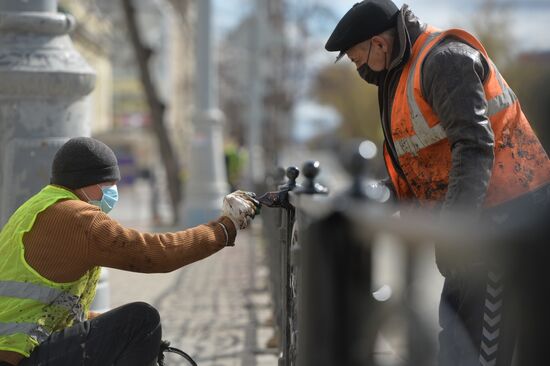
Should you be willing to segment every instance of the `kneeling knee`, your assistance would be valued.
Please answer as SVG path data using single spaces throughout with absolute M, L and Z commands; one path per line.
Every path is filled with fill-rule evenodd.
M 136 322 L 140 322 L 145 324 L 149 324 L 153 327 L 160 325 L 160 315 L 158 311 L 152 306 L 147 303 L 143 302 L 133 302 L 135 303 L 130 303 L 124 306 L 126 310 Z

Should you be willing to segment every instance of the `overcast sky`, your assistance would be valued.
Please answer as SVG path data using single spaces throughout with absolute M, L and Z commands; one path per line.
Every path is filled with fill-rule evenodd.
M 517 52 L 530 51 L 550 50 L 550 38 L 547 26 L 550 22 L 550 0 L 494 0 L 499 3 L 507 5 L 506 15 L 510 25 L 509 31 L 512 35 Z M 472 19 L 484 0 L 412 0 L 406 1 L 394 0 L 399 8 L 406 2 L 421 20 L 440 28 L 446 28 L 457 27 L 472 30 Z M 291 0 L 296 4 L 303 6 L 321 3 L 333 10 L 336 19 L 320 19 L 310 25 L 311 38 L 303 45 L 307 50 L 308 57 L 307 66 L 304 70 L 305 80 L 310 79 L 323 66 L 334 61 L 335 54 L 324 51 L 324 44 L 337 22 L 354 4 L 356 0 Z M 295 136 L 301 139 L 309 137 L 321 131 L 333 128 L 339 123 L 338 115 L 306 98 L 298 102 L 295 111 Z M 254 7 L 255 0 L 214 0 L 214 21 L 216 32 L 215 38 L 219 40 L 223 37 L 224 33 L 236 26 L 243 16 L 250 14 Z M 297 42 L 290 38 L 287 42 Z M 307 90 L 307 82 L 302 86 Z
M 521 50 L 538 50 L 543 49 L 550 50 L 550 33 L 547 27 L 550 20 L 550 0 L 495 0 L 496 2 L 507 6 L 511 32 Z M 484 0 L 412 0 L 406 1 L 394 0 L 399 8 L 405 3 L 424 21 L 441 28 L 458 27 L 469 28 L 473 16 Z M 249 13 L 253 8 L 254 0 L 214 0 L 215 21 L 218 37 L 238 23 L 242 16 Z M 341 17 L 357 1 L 353 0 L 293 0 L 305 4 L 322 3 L 332 8 L 337 17 Z M 318 34 L 319 37 L 326 38 L 329 34 Z

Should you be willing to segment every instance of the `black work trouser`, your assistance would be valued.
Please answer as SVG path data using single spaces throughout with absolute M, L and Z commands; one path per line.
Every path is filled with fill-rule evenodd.
M 149 366 L 156 365 L 161 339 L 161 326 L 159 314 L 156 309 L 146 303 L 134 302 L 120 307 L 107 312 L 91 320 L 80 323 L 62 331 L 56 332 L 34 349 L 29 358 L 22 361 L 19 366 L 73 366 L 77 365 L 90 366 Z
M 497 235 L 497 240 L 484 256 L 475 261 L 459 266 L 457 270 L 445 269 L 446 277 L 441 298 L 439 318 L 442 329 L 439 336 L 440 348 L 438 366 L 510 366 L 514 360 L 516 364 L 523 365 L 542 364 L 533 360 L 547 359 L 545 348 L 541 346 L 547 340 L 546 331 L 550 325 L 550 316 L 546 316 L 547 294 L 550 289 L 550 224 L 550 185 L 533 192 L 484 214 Z
M 483 268 L 471 268 L 471 272 L 459 274 L 445 280 L 441 300 L 439 314 L 439 322 L 442 330 L 439 335 L 439 342 L 440 348 L 438 366 L 507 366 L 511 365 L 516 337 L 515 330 L 510 326 L 516 322 L 513 300 L 507 291 L 506 283 L 500 272 L 488 270 L 484 265 Z

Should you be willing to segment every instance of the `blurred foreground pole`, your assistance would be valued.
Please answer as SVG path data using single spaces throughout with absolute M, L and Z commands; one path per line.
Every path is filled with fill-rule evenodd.
M 76 25 L 72 16 L 57 12 L 57 0 L 0 0 L 0 225 L 4 224 L 15 209 L 49 182 L 51 162 L 57 149 L 70 137 L 91 134 L 86 111 L 84 97 L 94 89 L 95 73 L 73 46 L 68 34 Z
M 196 2 L 198 8 L 196 51 L 196 97 L 194 121 L 194 132 L 190 154 L 190 162 L 187 177 L 184 211 L 183 217 L 185 226 L 190 227 L 206 222 L 219 216 L 223 197 L 229 189 L 223 152 L 223 143 L 222 132 L 223 114 L 218 108 L 216 84 L 216 70 L 213 66 L 211 16 L 211 0 L 201 0 Z

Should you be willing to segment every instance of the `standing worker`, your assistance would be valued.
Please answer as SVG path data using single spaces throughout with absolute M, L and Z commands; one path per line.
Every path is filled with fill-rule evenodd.
M 518 100 L 499 72 L 480 42 L 466 31 L 457 29 L 440 30 L 420 22 L 405 4 L 400 10 L 391 0 L 366 0 L 354 5 L 338 23 L 326 44 L 327 51 L 340 51 L 337 61 L 345 54 L 354 63 L 361 78 L 377 86 L 382 125 L 385 137 L 384 156 L 393 191 L 400 201 L 412 201 L 444 214 L 457 211 L 473 210 L 482 214 L 499 213 L 499 224 L 514 219 L 510 207 L 532 207 L 547 203 L 550 178 L 550 161 L 522 111 Z M 467 273 L 458 270 L 438 252 L 437 260 L 440 271 L 446 277 L 440 307 L 440 322 L 441 328 L 439 362 L 441 366 L 464 365 L 510 365 L 513 345 L 504 344 L 501 329 L 502 296 L 500 278 L 488 269 L 484 275 L 488 282 L 467 285 L 464 279 Z
M 149 366 L 156 365 L 161 345 L 161 326 L 158 312 L 146 303 L 131 303 L 102 314 L 89 314 L 88 309 L 94 297 L 101 266 L 136 272 L 149 273 L 169 272 L 209 256 L 227 246 L 233 246 L 237 230 L 246 228 L 254 217 L 258 204 L 251 194 L 239 191 L 227 195 L 223 200 L 222 216 L 215 221 L 179 232 L 158 234 L 144 233 L 124 227 L 107 215 L 119 199 L 115 182 L 120 180 L 119 168 L 114 152 L 100 141 L 86 137 L 72 138 L 61 147 L 54 157 L 51 174 L 51 183 L 17 209 L 0 233 L 0 349 L 0 365 L 36 366 L 41 365 Z

